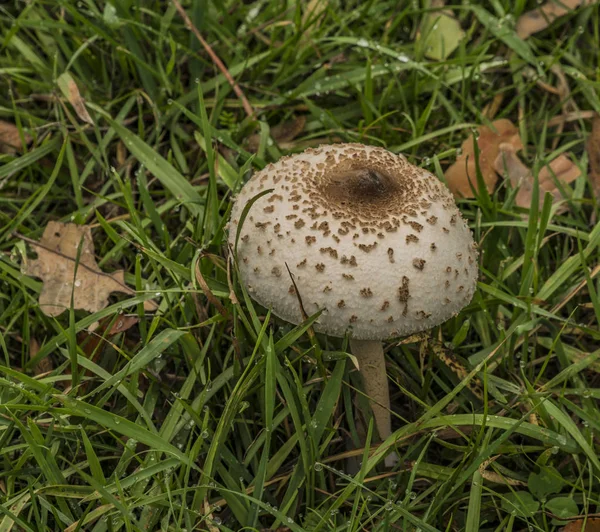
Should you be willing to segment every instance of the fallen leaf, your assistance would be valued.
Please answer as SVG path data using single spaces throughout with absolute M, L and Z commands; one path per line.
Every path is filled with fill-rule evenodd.
M 534 180 L 531 171 L 519 158 L 516 153 L 516 149 L 511 144 L 501 144 L 499 153 L 495 161 L 494 167 L 498 174 L 503 175 L 511 181 L 511 185 L 515 188 L 519 188 L 515 201 L 517 206 L 530 209 L 533 194 Z M 581 173 L 578 167 L 565 155 L 561 154 L 541 169 L 538 174 L 539 192 L 539 207 L 543 205 L 545 191 L 553 194 L 553 202 L 556 203 L 564 199 L 556 180 L 563 186 L 567 185 L 577 179 Z
M 304 129 L 306 122 L 306 116 L 301 115 L 293 119 L 274 126 L 270 129 L 270 134 L 275 143 L 282 147 L 282 144 L 288 143 L 295 139 Z M 258 149 L 260 141 L 260 134 L 252 134 L 248 140 L 248 151 L 252 152 L 256 152 Z
M 590 170 L 589 177 L 596 197 L 600 198 L 600 115 L 596 114 L 593 119 L 592 124 L 592 130 L 589 136 L 586 147 L 590 164 Z
M 54 369 L 50 357 L 45 357 L 36 364 L 33 369 L 35 375 L 44 374 L 50 372 Z M 40 349 L 39 344 L 35 338 L 31 338 L 29 344 L 29 357 L 33 358 L 39 353 Z
M 563 528 L 563 532 L 600 532 L 600 518 L 597 517 L 593 518 L 583 519 L 579 519 L 570 522 Z
M 479 149 L 479 166 L 488 192 L 492 192 L 496 184 L 498 177 L 494 168 L 494 164 L 498 155 L 500 144 L 507 143 L 513 146 L 517 151 L 523 148 L 517 127 L 509 120 L 500 118 L 492 123 L 494 130 L 486 126 L 480 126 L 478 130 L 477 145 Z M 471 185 L 476 192 L 478 190 L 475 159 L 475 143 L 472 136 L 463 142 L 461 152 L 455 163 L 446 170 L 445 175 L 450 190 L 457 197 L 474 198 Z
M 14 124 L 6 121 L 0 120 L 0 153 L 12 155 L 22 151 L 23 146 L 19 130 Z M 32 140 L 31 136 L 26 133 L 23 134 L 25 144 L 29 144 Z
M 590 5 L 598 0 L 550 0 L 543 5 L 535 9 L 529 11 L 520 16 L 516 25 L 516 31 L 518 36 L 522 39 L 526 39 L 531 35 L 545 29 L 558 18 L 572 11 L 581 5 Z
M 69 73 L 62 73 L 57 80 L 58 85 L 61 91 L 71 104 L 80 120 L 89 124 L 93 125 L 94 123 L 85 105 L 85 100 L 81 95 L 77 84 L 73 78 Z
M 458 20 L 453 15 L 451 10 L 439 10 L 437 11 L 430 11 L 425 14 L 422 19 L 417 36 L 417 40 L 423 40 L 424 53 L 428 58 L 439 61 L 444 60 L 451 55 L 465 35 Z M 444 0 L 432 0 L 429 8 L 439 8 L 445 5 Z
M 44 231 L 41 241 L 37 242 L 28 240 L 38 254 L 38 258 L 25 263 L 24 273 L 42 279 L 44 284 L 39 297 L 40 308 L 47 315 L 53 317 L 70 308 L 72 294 L 74 308 L 97 312 L 108 305 L 108 296 L 113 292 L 120 292 L 135 296 L 135 292 L 124 283 L 124 271 L 119 271 L 109 274 L 102 272 L 97 265 L 94 255 L 94 248 L 90 227 L 56 222 L 49 222 Z M 74 280 L 76 259 L 80 242 L 82 246 L 76 277 Z M 156 308 L 156 303 L 147 300 L 144 305 L 148 310 Z

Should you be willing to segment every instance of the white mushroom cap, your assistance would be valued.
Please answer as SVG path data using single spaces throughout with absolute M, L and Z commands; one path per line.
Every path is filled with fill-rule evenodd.
M 431 328 L 455 315 L 472 300 L 478 274 L 476 248 L 471 233 L 447 188 L 427 171 L 409 164 L 405 158 L 380 148 L 356 144 L 325 145 L 279 160 L 254 175 L 242 189 L 232 210 L 229 241 L 233 248 L 244 205 L 263 190 L 273 189 L 272 193 L 259 198 L 251 208 L 241 230 L 238 245 L 238 260 L 241 276 L 253 298 L 289 323 L 302 322 L 301 310 L 287 267 L 293 275 L 307 315 L 323 310 L 314 329 L 335 336 L 343 336 L 351 328 L 352 337 L 361 340 L 377 340 L 406 335 Z

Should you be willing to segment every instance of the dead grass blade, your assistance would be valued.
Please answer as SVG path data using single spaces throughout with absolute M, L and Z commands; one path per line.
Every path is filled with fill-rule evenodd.
M 592 124 L 592 129 L 587 142 L 587 151 L 590 164 L 590 169 L 589 176 L 594 193 L 597 198 L 600 198 L 600 115 L 596 114 L 593 119 Z

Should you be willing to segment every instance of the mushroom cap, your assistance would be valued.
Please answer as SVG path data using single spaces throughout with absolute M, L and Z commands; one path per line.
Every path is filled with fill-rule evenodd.
M 355 144 L 325 145 L 283 158 L 254 175 L 237 196 L 231 215 L 229 242 L 233 249 L 244 205 L 267 188 L 274 191 L 261 197 L 251 206 L 240 232 L 237 255 L 241 277 L 252 297 L 284 320 L 296 324 L 302 321 L 301 308 L 288 270 L 292 274 L 307 315 L 323 311 L 314 326 L 317 331 L 340 337 L 350 329 L 353 339 L 377 340 L 406 335 L 431 328 L 454 316 L 473 299 L 478 272 L 476 247 L 471 232 L 462 217 L 449 190 L 430 173 L 407 162 L 406 158 L 381 148 Z

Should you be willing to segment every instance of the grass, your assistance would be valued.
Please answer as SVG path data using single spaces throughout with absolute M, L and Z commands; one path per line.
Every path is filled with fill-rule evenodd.
M 523 42 L 513 31 L 516 18 L 537 2 L 500 0 L 455 6 L 467 37 L 447 61 L 430 61 L 415 36 L 426 9 L 418 2 L 329 0 L 307 17 L 307 2 L 187 0 L 182 6 L 237 82 L 257 115 L 248 116 L 232 89 L 168 1 L 14 0 L 0 4 L 0 116 L 34 137 L 22 153 L 0 155 L 0 530 L 54 531 L 287 529 L 294 530 L 559 530 L 562 517 L 600 512 L 600 356 L 597 204 L 588 178 L 585 142 L 591 123 L 580 118 L 558 128 L 547 123 L 561 114 L 565 101 L 536 81 L 556 85 L 556 71 L 563 72 L 578 110 L 600 112 L 599 13 L 597 5 L 584 7 Z M 529 213 L 514 206 L 514 192 L 503 182 L 495 192 L 459 202 L 480 247 L 480 285 L 474 300 L 460 315 L 418 339 L 389 342 L 386 351 L 394 415 L 395 442 L 359 444 L 360 421 L 369 409 L 341 340 L 308 334 L 309 323 L 293 328 L 253 303 L 227 270 L 225 226 L 232 198 L 249 174 L 286 153 L 327 141 L 358 141 L 400 151 L 440 177 L 473 127 L 488 121 L 483 111 L 499 93 L 504 97 L 496 116 L 519 123 L 527 165 L 537 166 L 562 151 L 572 153 L 583 173 L 563 200 L 569 209 L 561 213 L 549 202 Z M 108 307 L 94 314 L 74 310 L 49 319 L 37 305 L 42 283 L 21 273 L 21 263 L 32 252 L 18 235 L 37 240 L 50 220 L 92 225 L 97 259 L 104 271 L 125 270 L 126 282 L 139 292 L 135 297 L 114 295 Z M 272 127 L 301 114 L 307 118 L 303 132 L 283 147 L 269 136 Z M 82 121 L 61 90 L 67 72 L 77 84 L 94 124 Z M 347 474 L 348 440 L 354 440 L 361 465 L 358 473 Z M 382 457 L 394 447 L 401 460 L 393 470 L 382 469 Z M 125 317 L 139 322 L 115 335 L 110 328 Z M 259 132 L 256 154 L 249 152 L 248 136 Z M 160 307 L 147 312 L 142 302 L 152 297 Z M 460 362 L 461 371 L 453 371 L 448 361 Z

